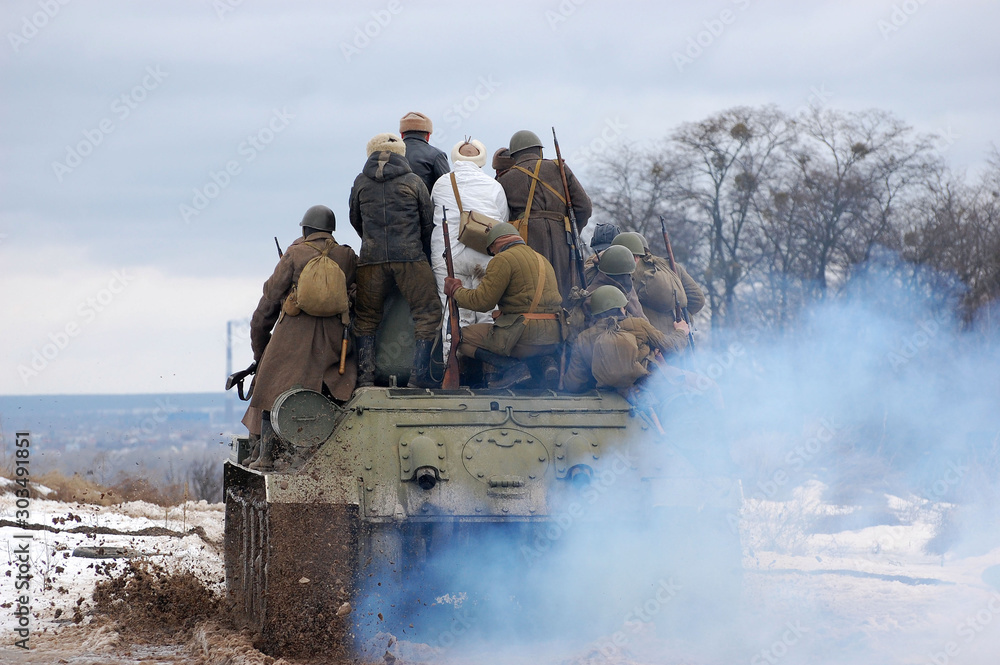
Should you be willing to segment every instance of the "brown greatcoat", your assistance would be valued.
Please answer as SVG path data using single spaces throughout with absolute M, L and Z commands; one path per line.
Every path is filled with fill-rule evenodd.
M 560 172 L 556 162 L 552 160 L 542 160 L 538 175 L 539 181 L 535 187 L 526 233 L 520 221 L 524 215 L 533 178 L 518 167 L 533 173 L 537 163 L 541 159 L 540 154 L 529 150 L 518 155 L 515 167 L 498 176 L 498 180 L 506 193 L 511 219 L 530 247 L 544 256 L 554 269 L 564 303 L 568 302 L 567 297 L 573 284 L 580 286 L 572 260 L 572 250 L 567 241 L 565 217 L 568 215 Z M 586 226 L 592 213 L 592 201 L 567 165 L 565 171 L 579 231 Z
M 705 304 L 705 297 L 699 286 L 681 265 L 677 264 L 677 274 L 670 269 L 668 260 L 648 253 L 637 264 L 633 277 L 634 288 L 647 319 L 659 330 L 665 334 L 671 334 L 674 330 L 674 303 L 673 290 L 677 291 L 677 300 L 682 308 L 686 306 L 692 316 L 701 310 Z
M 338 374 L 344 327 L 340 316 L 314 317 L 303 312 L 293 316 L 282 313 L 282 304 L 307 263 L 320 252 L 309 245 L 321 247 L 334 238 L 327 232 L 318 232 L 294 241 L 279 261 L 272 276 L 265 282 L 261 299 L 252 317 L 250 327 L 251 345 L 258 369 L 253 381 L 253 395 L 243 421 L 252 434 L 260 434 L 261 411 L 269 411 L 278 395 L 295 385 L 320 392 L 325 385 L 332 396 L 339 400 L 350 399 L 356 382 L 357 365 L 354 353 L 348 354 L 344 375 Z M 344 271 L 349 295 L 354 296 L 357 255 L 349 246 L 336 245 L 329 254 Z
M 607 317 L 601 317 L 577 337 L 573 346 L 571 359 L 564 378 L 564 388 L 570 392 L 579 393 L 598 387 L 592 371 L 594 348 L 597 339 L 607 328 Z M 677 330 L 669 335 L 664 335 L 643 318 L 625 317 L 619 324 L 621 330 L 631 333 L 635 336 L 639 347 L 639 361 L 644 367 L 653 361 L 656 349 L 666 356 L 680 352 L 687 344 L 687 335 Z

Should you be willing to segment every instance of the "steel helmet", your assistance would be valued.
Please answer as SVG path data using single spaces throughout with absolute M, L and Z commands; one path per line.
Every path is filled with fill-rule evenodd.
M 636 263 L 634 256 L 629 248 L 621 245 L 613 245 L 601 254 L 600 261 L 598 266 L 600 271 L 605 274 L 614 276 L 618 275 L 631 274 L 635 271 Z
M 615 236 L 611 243 L 612 246 L 622 246 L 626 247 L 636 256 L 642 256 L 646 253 L 640 235 L 634 232 L 623 232 Z
M 316 205 L 311 207 L 307 210 L 300 223 L 301 227 L 310 227 L 314 229 L 333 232 L 336 228 L 336 220 L 334 212 L 326 206 L 322 205 Z
M 627 305 L 628 299 L 622 291 L 615 286 L 605 285 L 595 289 L 590 298 L 590 305 L 591 313 L 596 316 L 609 310 L 623 308 Z
M 510 140 L 509 151 L 512 155 L 523 150 L 534 147 L 539 148 L 543 147 L 540 139 L 535 133 L 528 130 L 520 130 L 513 134 Z

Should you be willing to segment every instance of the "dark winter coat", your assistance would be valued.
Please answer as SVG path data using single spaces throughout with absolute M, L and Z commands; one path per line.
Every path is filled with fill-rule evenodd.
M 355 181 L 350 194 L 350 222 L 362 240 L 358 265 L 396 262 L 425 261 L 429 259 L 431 237 L 434 226 L 432 202 L 427 188 L 422 180 L 412 172 L 407 160 L 398 154 L 383 151 L 371 154 Z
M 450 172 L 450 165 L 447 155 L 442 151 L 430 145 L 419 132 L 415 133 L 408 132 L 402 137 L 406 148 L 406 159 L 410 166 L 411 170 L 423 180 L 428 191 L 432 191 L 434 184 L 438 178 Z
M 251 345 L 258 368 L 253 384 L 253 396 L 243 421 L 251 433 L 259 434 L 261 411 L 269 411 L 276 397 L 296 384 L 319 392 L 325 384 L 332 396 L 343 401 L 350 398 L 356 382 L 357 365 L 353 351 L 348 356 L 344 374 L 338 373 L 344 329 L 341 316 L 315 317 L 303 312 L 293 316 L 282 314 L 282 305 L 308 261 L 319 255 L 319 251 L 310 245 L 322 247 L 333 237 L 329 232 L 316 232 L 305 239 L 299 238 L 287 249 L 263 288 L 263 294 L 252 317 L 250 327 Z M 339 244 L 328 254 L 344 271 L 349 294 L 354 290 L 357 258 L 352 248 Z

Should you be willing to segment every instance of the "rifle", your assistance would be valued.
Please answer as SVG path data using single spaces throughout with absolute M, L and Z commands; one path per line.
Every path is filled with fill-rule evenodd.
M 442 383 L 442 389 L 453 390 L 460 388 L 460 370 L 457 357 L 457 350 L 461 339 L 460 322 L 458 306 L 453 297 L 447 296 L 449 315 L 449 333 L 451 341 L 446 368 Z M 454 270 L 451 246 L 446 215 L 446 208 L 442 206 L 443 213 L 442 228 L 445 250 L 445 257 L 447 276 L 454 278 Z
M 283 257 L 283 252 L 276 236 L 275 235 L 274 239 L 277 250 L 278 251 L 279 259 Z
M 674 292 L 675 304 L 675 321 L 682 320 L 678 316 L 676 310 L 680 308 L 680 313 L 684 321 L 688 326 L 688 335 L 689 347 L 693 355 L 695 346 L 692 328 L 691 329 L 690 315 L 687 307 L 679 308 L 679 303 L 677 299 L 677 293 L 675 288 Z M 679 279 L 681 279 L 677 268 L 668 234 L 666 228 L 664 217 L 660 214 L 659 219 L 663 236 L 668 255 L 669 265 L 671 269 Z
M 569 228 L 566 229 L 567 243 L 571 248 L 576 263 L 580 288 L 585 290 L 586 284 L 584 266 L 584 261 L 582 253 L 582 243 L 572 202 L 564 163 L 561 157 L 561 151 L 554 127 L 552 127 L 552 131 L 557 160 L 557 164 L 561 178 L 567 206 L 569 222 Z
M 246 377 L 255 373 L 257 368 L 257 364 L 255 360 L 245 369 L 234 373 L 227 378 L 225 389 L 227 391 L 231 389 L 236 385 L 240 401 L 247 401 L 252 396 L 253 390 L 252 384 L 249 391 L 244 396 L 243 382 Z

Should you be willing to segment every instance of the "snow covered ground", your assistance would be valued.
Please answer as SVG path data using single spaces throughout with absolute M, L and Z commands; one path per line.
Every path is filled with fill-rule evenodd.
M 732 628 L 743 631 L 746 657 L 740 663 L 898 663 L 906 665 L 993 664 L 1000 662 L 1000 547 L 976 552 L 929 554 L 928 549 L 949 506 L 913 498 L 881 496 L 879 508 L 835 505 L 823 499 L 827 488 L 813 480 L 794 491 L 787 501 L 747 500 L 740 525 L 744 544 L 745 626 Z M 94 622 L 92 590 L 116 560 L 72 556 L 75 548 L 122 548 L 142 553 L 170 570 L 190 570 L 210 588 L 221 593 L 224 588 L 222 554 L 223 506 L 192 502 L 169 509 L 141 502 L 105 507 L 33 499 L 30 523 L 59 529 L 31 531 L 32 600 L 31 653 L 14 648 L 16 621 L 17 535 L 27 532 L 10 525 L 1 527 L 3 564 L 0 582 L 4 610 L 0 616 L 0 663 L 269 663 L 273 660 L 253 650 L 247 638 L 210 623 L 166 647 L 130 644 L 105 622 Z M 552 663 L 702 663 L 695 645 L 668 644 L 647 636 L 638 637 L 613 653 L 600 651 L 603 638 L 553 658 Z M 454 654 L 410 648 L 410 660 L 450 661 Z M 0 520 L 13 520 L 16 499 L 10 493 L 0 495 Z M 77 527 L 125 532 L 129 535 L 67 532 Z M 486 655 L 479 662 L 496 662 L 496 654 Z M 533 662 L 541 662 L 542 654 L 536 651 Z M 403 663 L 407 651 L 397 649 Z

